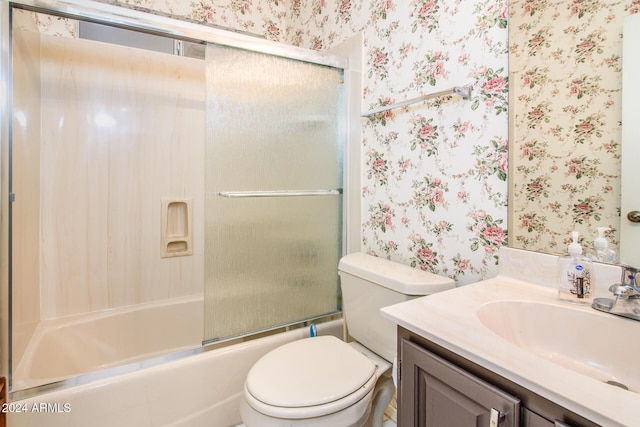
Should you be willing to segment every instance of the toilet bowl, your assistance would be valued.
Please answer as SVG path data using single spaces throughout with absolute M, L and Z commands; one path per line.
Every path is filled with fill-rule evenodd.
M 384 412 L 395 392 L 391 371 L 396 345 L 396 325 L 380 316 L 379 311 L 384 306 L 455 287 L 453 280 L 365 254 L 355 253 L 342 258 L 339 265 L 345 320 L 350 336 L 357 341 L 348 343 L 333 336 L 321 336 L 294 341 L 273 350 L 264 356 L 251 368 L 246 379 L 240 411 L 243 423 L 248 427 L 315 426 L 348 427 L 381 426 Z

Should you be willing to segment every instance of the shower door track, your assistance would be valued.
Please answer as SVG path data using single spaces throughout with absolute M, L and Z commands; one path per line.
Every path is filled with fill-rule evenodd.
M 327 196 L 342 195 L 342 189 L 334 189 L 332 190 L 290 190 L 268 191 L 226 191 L 218 192 L 216 195 L 227 198 L 250 198 L 273 197 L 285 197 L 318 196 Z
M 333 54 L 310 50 L 265 39 L 249 33 L 242 33 L 205 23 L 187 21 L 185 17 L 165 15 L 153 10 L 141 11 L 129 8 L 125 5 L 119 6 L 91 1 L 71 0 L 1 0 L 4 7 L 12 7 L 81 20 L 89 21 L 117 27 L 125 28 L 147 33 L 172 37 L 195 42 L 204 42 L 228 46 L 332 67 L 346 69 L 348 65 L 348 59 Z

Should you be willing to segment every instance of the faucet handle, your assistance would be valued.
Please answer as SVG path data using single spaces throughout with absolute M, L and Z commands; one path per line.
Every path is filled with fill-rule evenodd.
M 640 295 L 636 289 L 632 286 L 627 284 L 622 283 L 620 284 L 615 284 L 610 286 L 608 291 L 612 292 L 614 296 L 619 297 L 625 299 L 636 296 Z
M 637 277 L 640 270 L 634 267 L 626 265 L 621 265 L 622 269 L 621 280 L 621 284 L 630 286 L 634 287 L 638 287 Z

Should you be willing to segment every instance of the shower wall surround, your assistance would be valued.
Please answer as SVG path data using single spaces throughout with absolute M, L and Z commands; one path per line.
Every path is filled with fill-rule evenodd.
M 14 32 L 14 40 L 21 47 L 13 51 L 24 52 L 13 61 L 19 69 L 21 85 L 14 89 L 14 99 L 33 111 L 42 111 L 39 116 L 24 114 L 29 120 L 40 121 L 39 133 L 29 135 L 24 132 L 38 127 L 21 124 L 19 113 L 14 119 L 14 183 L 31 188 L 13 188 L 17 199 L 13 206 L 14 239 L 18 253 L 41 254 L 37 257 L 17 257 L 13 270 L 15 308 L 14 326 L 51 318 L 133 304 L 202 293 L 204 278 L 203 238 L 204 220 L 204 89 L 204 62 L 198 60 L 65 37 L 56 37 L 22 30 Z M 161 259 L 160 226 L 162 199 L 193 199 L 193 255 Z M 39 314 L 30 309 L 39 298 L 41 303 Z M 41 105 L 28 105 L 28 99 L 41 99 Z M 38 276 L 43 278 L 40 289 L 25 286 L 39 283 Z M 125 60 L 135 54 L 137 61 Z M 59 78 L 67 79 L 64 85 L 59 84 Z
M 326 50 L 360 32 L 364 35 L 363 110 L 464 84 L 473 84 L 474 90 L 470 102 L 456 98 L 415 105 L 407 110 L 395 110 L 376 120 L 363 119 L 362 198 L 362 250 L 452 277 L 463 285 L 497 273 L 497 248 L 507 243 L 507 151 L 508 125 L 507 102 L 507 0 L 407 0 L 322 0 L 285 2 L 257 0 L 236 0 L 185 2 L 178 0 L 128 0 L 122 2 L 104 1 L 111 4 L 153 11 L 248 32 L 270 39 L 308 48 Z M 61 20 L 43 19 L 37 24 L 48 33 L 73 33 L 74 29 Z
M 27 126 L 26 118 L 35 123 L 41 123 L 40 98 L 41 100 L 40 37 L 39 32 L 23 30 L 14 41 L 14 54 L 13 61 L 14 71 L 24 77 L 15 81 L 13 86 L 15 111 L 19 113 L 14 116 L 13 135 L 15 148 L 13 152 L 13 163 L 15 168 L 23 170 L 39 170 L 41 159 L 40 148 L 41 132 L 39 126 Z M 23 257 L 15 257 L 12 272 L 14 280 L 22 285 L 12 289 L 12 301 L 14 333 L 14 348 L 19 355 L 40 319 L 40 265 L 31 258 Z M 37 254 L 39 250 L 40 179 L 32 179 L 13 182 L 13 191 L 22 198 L 21 203 L 31 206 L 17 220 L 18 225 L 13 231 L 13 249 L 18 253 Z M 27 28 L 28 22 L 22 27 Z

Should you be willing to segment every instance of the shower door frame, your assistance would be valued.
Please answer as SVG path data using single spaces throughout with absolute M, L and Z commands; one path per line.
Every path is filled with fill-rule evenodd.
M 360 78 L 361 72 L 359 63 L 350 70 L 348 58 L 324 52 L 310 50 L 219 27 L 184 21 L 152 11 L 144 12 L 124 7 L 91 1 L 73 0 L 0 0 L 0 222 L 0 376 L 6 377 L 11 383 L 11 312 L 11 252 L 10 207 L 12 199 L 10 179 L 10 140 L 12 131 L 11 26 L 11 9 L 15 8 L 73 19 L 89 21 L 183 40 L 217 44 L 342 69 L 344 74 L 343 120 L 339 125 L 339 136 L 343 143 L 343 175 L 342 250 L 343 254 L 358 250 L 360 246 L 360 199 L 359 195 L 360 147 Z M 20 399 L 37 395 L 41 392 L 70 387 L 113 375 L 128 372 L 135 368 L 123 366 L 100 373 L 87 373 L 51 384 L 15 391 L 10 386 L 8 392 L 11 400 Z M 194 350 L 158 358 L 148 365 L 161 363 L 205 351 L 207 347 L 201 347 Z

